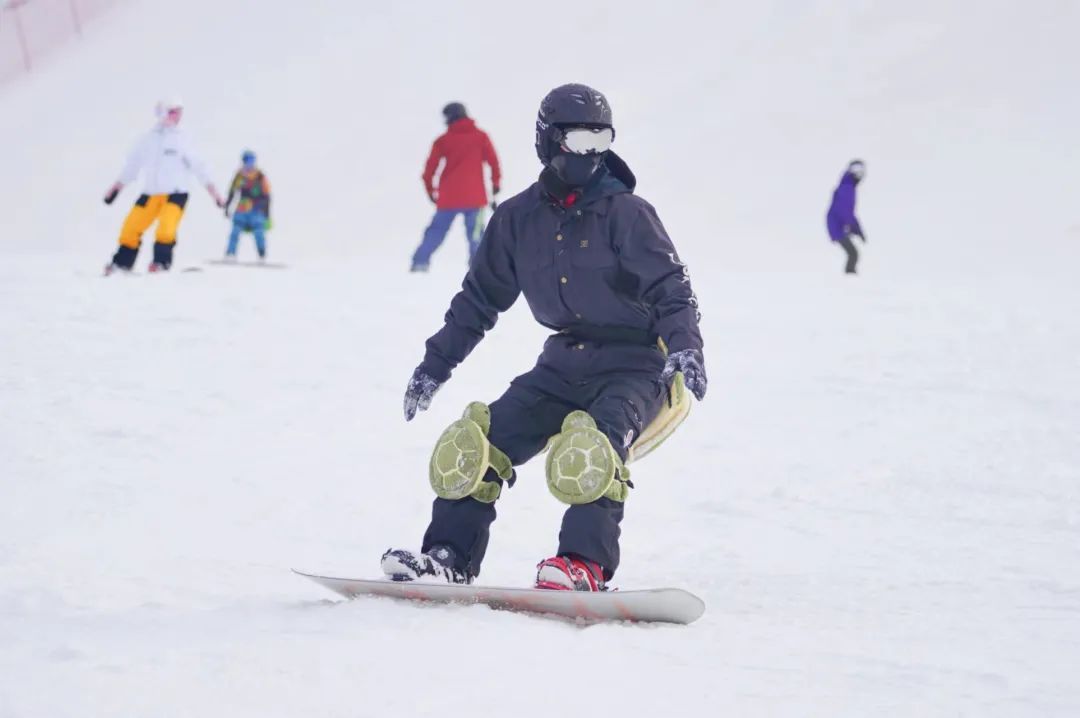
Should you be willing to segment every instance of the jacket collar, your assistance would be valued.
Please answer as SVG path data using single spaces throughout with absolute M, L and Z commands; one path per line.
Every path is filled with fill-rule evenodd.
M 606 216 L 610 203 L 601 201 L 617 194 L 632 193 L 636 183 L 636 178 L 623 160 L 612 151 L 608 151 L 601 165 L 585 187 L 578 189 L 574 189 L 568 186 L 547 166 L 541 173 L 538 182 L 540 197 L 563 209 L 575 208 Z

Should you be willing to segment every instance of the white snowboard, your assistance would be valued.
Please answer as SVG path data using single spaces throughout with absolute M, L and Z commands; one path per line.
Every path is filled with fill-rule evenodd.
M 482 604 L 495 609 L 538 614 L 551 614 L 589 623 L 610 621 L 658 622 L 688 624 L 700 618 L 705 610 L 705 604 L 700 598 L 682 589 L 668 588 L 590 593 L 586 592 L 541 590 L 528 588 L 510 588 L 474 585 L 463 585 L 340 578 L 315 575 L 293 570 L 297 573 L 345 597 L 378 596 L 437 603 Z
M 287 265 L 280 263 L 260 261 L 234 260 L 212 259 L 214 260 L 205 260 L 208 265 L 223 266 L 250 267 L 255 267 L 279 269 L 284 269 Z

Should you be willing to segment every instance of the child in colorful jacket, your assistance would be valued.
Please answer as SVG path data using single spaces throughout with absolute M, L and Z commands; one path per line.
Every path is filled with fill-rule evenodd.
M 252 150 L 245 150 L 242 155 L 242 167 L 233 178 L 224 207 L 226 217 L 230 217 L 230 206 L 234 197 L 238 195 L 239 200 L 232 215 L 233 225 L 225 255 L 227 259 L 235 259 L 238 242 L 241 232 L 248 231 L 253 233 L 259 258 L 265 261 L 266 251 L 265 231 L 270 228 L 270 185 L 265 175 L 256 165 L 256 155 Z

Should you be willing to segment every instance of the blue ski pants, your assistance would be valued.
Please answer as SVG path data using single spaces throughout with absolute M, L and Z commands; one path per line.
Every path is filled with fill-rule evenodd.
M 229 257 L 236 254 L 240 234 L 246 231 L 253 232 L 257 251 L 260 257 L 264 257 L 266 253 L 265 229 L 268 217 L 259 212 L 238 212 L 233 214 L 233 225 L 226 252 Z
M 476 252 L 484 229 L 481 217 L 482 207 L 472 209 L 438 209 L 435 213 L 430 224 L 425 231 L 421 243 L 412 257 L 412 265 L 422 267 L 428 265 L 434 252 L 441 246 L 456 216 L 461 213 L 464 217 L 466 236 L 468 243 L 470 260 Z

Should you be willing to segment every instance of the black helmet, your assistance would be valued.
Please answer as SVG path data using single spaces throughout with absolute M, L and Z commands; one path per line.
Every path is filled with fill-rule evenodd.
M 614 134 L 611 108 L 605 96 L 597 90 L 581 84 L 567 84 L 556 88 L 547 94 L 541 103 L 536 123 L 536 138 L 535 145 L 538 157 L 546 167 L 556 153 L 560 141 L 562 128 L 569 126 L 600 128 L 611 128 Z
M 465 106 L 459 102 L 451 102 L 444 107 L 442 111 L 444 117 L 447 125 L 448 125 L 460 119 L 466 118 L 468 116 Z

